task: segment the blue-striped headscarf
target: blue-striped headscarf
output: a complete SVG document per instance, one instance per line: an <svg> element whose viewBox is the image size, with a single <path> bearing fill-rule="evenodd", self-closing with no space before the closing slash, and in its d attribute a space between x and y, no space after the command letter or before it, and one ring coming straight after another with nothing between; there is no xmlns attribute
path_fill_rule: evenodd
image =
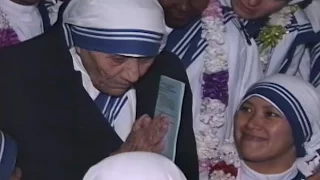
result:
<svg viewBox="0 0 320 180"><path fill-rule="evenodd" d="M159 53L164 34L165 34L165 25L164 16L162 8L157 0L72 0L66 9L63 16L63 21L66 29L69 35L67 39L69 46L76 46L91 51L95 51L110 54L116 54L137 57L151 57L155 56Z"/></svg>
<svg viewBox="0 0 320 180"><path fill-rule="evenodd" d="M313 86L307 82L299 78L287 75L278 74L262 80L254 84L247 92L243 100L243 102L251 97L256 96L268 101L284 115L290 124L294 138L297 155L299 160L303 159L303 162L307 162L316 156L318 156L317 151L320 147L320 100ZM305 172L307 168L304 166L302 172Z"/></svg>
<svg viewBox="0 0 320 180"><path fill-rule="evenodd" d="M15 142L12 138L0 131L0 179L3 180L9 180L12 174L15 167L16 158L17 154L17 147Z"/></svg>

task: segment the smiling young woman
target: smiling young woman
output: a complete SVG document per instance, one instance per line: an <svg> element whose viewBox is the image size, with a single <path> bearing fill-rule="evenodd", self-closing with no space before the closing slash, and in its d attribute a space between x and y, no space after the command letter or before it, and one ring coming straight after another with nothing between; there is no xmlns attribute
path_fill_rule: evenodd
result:
<svg viewBox="0 0 320 180"><path fill-rule="evenodd" d="M311 162L316 155L320 145L319 141L320 133L320 123L318 117L320 117L320 101L314 88L306 82L294 77L283 75L276 75L265 79L253 85L247 92L236 113L234 120L234 135L235 143L241 162L237 175L239 180L265 179L282 180L280 179L292 180L300 180L311 175L316 165Z"/></svg>

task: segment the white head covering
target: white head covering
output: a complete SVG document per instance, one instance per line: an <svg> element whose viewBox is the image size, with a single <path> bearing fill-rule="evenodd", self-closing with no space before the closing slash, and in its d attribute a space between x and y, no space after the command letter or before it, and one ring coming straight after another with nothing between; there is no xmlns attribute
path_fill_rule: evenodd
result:
<svg viewBox="0 0 320 180"><path fill-rule="evenodd" d="M307 82L296 77L278 74L267 78L253 85L248 91L244 98L243 102L253 96L257 96L266 100L279 110L288 120L292 130L295 142L298 157L297 162L298 169L305 175L308 176L312 174L312 171L316 164L308 165L308 164L312 159L320 156L317 152L320 148L320 100L313 86Z"/></svg>
<svg viewBox="0 0 320 180"><path fill-rule="evenodd" d="M159 53L162 40L165 33L165 27L164 14L161 6L157 0L72 0L67 7L63 16L63 22L69 33L68 44L71 46L75 46L89 50L113 54L119 54L137 57L146 56L154 56Z"/></svg>
<svg viewBox="0 0 320 180"><path fill-rule="evenodd" d="M171 161L165 157L154 153L142 152L130 152L128 153L123 153L113 156L108 157L96 165L90 168L83 180L186 180L185 176L182 173L178 167Z"/></svg>

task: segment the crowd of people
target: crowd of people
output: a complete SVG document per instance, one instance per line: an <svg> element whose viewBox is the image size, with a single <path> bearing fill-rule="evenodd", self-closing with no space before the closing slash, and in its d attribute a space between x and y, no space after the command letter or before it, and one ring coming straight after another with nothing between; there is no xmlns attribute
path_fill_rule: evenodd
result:
<svg viewBox="0 0 320 180"><path fill-rule="evenodd" d="M37 0L0 0L0 80L3 84L0 91L0 180L121 180L127 179L154 180L312 180L320 179L320 113L320 12L320 0L81 0L59 1ZM155 115L160 80L164 75L185 84L176 145L172 147L176 155L173 161L161 155L167 144L165 138L172 125L171 119L165 114Z"/></svg>

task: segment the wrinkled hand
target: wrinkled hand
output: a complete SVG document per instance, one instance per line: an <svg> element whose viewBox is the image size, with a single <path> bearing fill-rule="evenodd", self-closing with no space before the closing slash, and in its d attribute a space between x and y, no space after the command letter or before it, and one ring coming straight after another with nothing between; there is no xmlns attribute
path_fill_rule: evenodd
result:
<svg viewBox="0 0 320 180"><path fill-rule="evenodd" d="M127 139L121 147L119 151L119 152L142 151L154 152L159 153L163 151L165 144L163 140L163 139L167 132L169 127L169 121L167 117L159 115L152 120L148 115L143 115L135 122L131 131Z"/></svg>
<svg viewBox="0 0 320 180"><path fill-rule="evenodd" d="M320 174L318 173L316 174L315 174L307 178L307 180L320 180Z"/></svg>
<svg viewBox="0 0 320 180"><path fill-rule="evenodd" d="M20 168L15 168L15 169L11 177L10 176L10 180L21 180L22 178L22 170L21 172Z"/></svg>
<svg viewBox="0 0 320 180"><path fill-rule="evenodd" d="M312 176L305 178L308 180L320 180L320 167L318 164L318 168L317 166L313 172L314 174Z"/></svg>

